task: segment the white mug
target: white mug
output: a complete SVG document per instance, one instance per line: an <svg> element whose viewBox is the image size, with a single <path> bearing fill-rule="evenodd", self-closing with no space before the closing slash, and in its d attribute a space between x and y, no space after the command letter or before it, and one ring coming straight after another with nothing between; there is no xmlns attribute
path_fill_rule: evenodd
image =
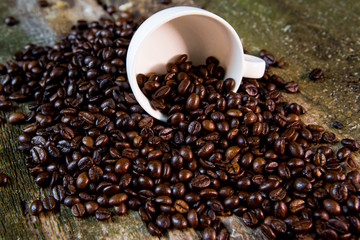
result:
<svg viewBox="0 0 360 240"><path fill-rule="evenodd" d="M216 57L220 62L220 66L224 67L225 71L225 78L233 78L235 81L235 86L233 90L237 91L241 83L242 77L251 78L261 78L265 70L265 63L262 59L244 53L243 47L240 39L236 32L230 24L220 17L208 11L198 8L185 6L169 8L158 12L150 17L142 23L133 36L129 45L126 62L128 80L131 88L138 102L145 111L156 119L166 122L168 117L167 115L153 108L150 104L150 102L138 86L136 76L141 73L145 75L149 73L166 74L166 64L170 62L180 55L184 54L188 54L188 60L192 61L193 65L199 65L204 64L207 57L212 56Z"/></svg>

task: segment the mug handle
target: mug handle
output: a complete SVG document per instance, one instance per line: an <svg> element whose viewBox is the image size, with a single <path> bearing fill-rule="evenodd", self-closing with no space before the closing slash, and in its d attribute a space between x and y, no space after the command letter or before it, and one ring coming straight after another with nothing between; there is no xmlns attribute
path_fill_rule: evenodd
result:
<svg viewBox="0 0 360 240"><path fill-rule="evenodd" d="M248 78L259 78L263 77L265 70L266 65L264 60L258 57L246 54L244 54L244 68L243 77Z"/></svg>

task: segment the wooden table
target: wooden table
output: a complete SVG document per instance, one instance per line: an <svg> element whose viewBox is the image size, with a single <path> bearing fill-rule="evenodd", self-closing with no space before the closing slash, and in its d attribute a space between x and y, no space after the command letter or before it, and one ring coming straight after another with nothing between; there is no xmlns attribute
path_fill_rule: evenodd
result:
<svg viewBox="0 0 360 240"><path fill-rule="evenodd" d="M278 57L283 57L287 63L286 68L273 70L286 79L298 82L300 87L300 94L284 94L288 102L297 102L304 106L308 111L303 121L320 124L336 134L338 138L351 137L360 141L360 0L324 0L320 1L306 0L279 0L275 1L261 0L173 0L172 4L166 6L161 4L156 0L107 0L102 2L148 16L161 8L177 5L186 5L201 6L223 17L234 26L248 51L255 54L264 47ZM68 208L61 206L58 211L41 214L40 218L29 215L29 206L34 199L39 199L49 193L48 189L40 189L34 182L25 164L26 156L17 150L17 137L21 131L21 127L5 123L0 125L1 129L0 144L0 172L5 172L11 177L10 184L0 189L0 239L159 239L150 235L136 212L131 211L123 217L115 216L105 222L99 222L93 217L78 219L73 217ZM52 5L47 8L39 8L36 0L1 0L0 5L0 63L9 60L14 52L20 50L26 43L31 42L41 45L50 45L79 19L94 20L107 15L95 0L47 0ZM262 239L260 233L244 226L237 217L223 219L233 239ZM198 233L191 229L185 231L171 230L160 239L199 239ZM317 67L323 69L325 77L317 81L313 81L308 78L309 71ZM21 21L17 26L7 27L2 20L9 15L14 16ZM340 130L332 128L334 121L339 121L345 126ZM18 110L26 111L26 104L18 104ZM0 117L6 118L10 113L1 111Z"/></svg>

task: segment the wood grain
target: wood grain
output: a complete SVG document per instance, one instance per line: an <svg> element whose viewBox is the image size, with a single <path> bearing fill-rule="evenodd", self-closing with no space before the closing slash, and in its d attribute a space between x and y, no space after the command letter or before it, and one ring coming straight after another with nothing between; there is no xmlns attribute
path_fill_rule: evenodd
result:
<svg viewBox="0 0 360 240"><path fill-rule="evenodd" d="M360 2L355 0L344 1L328 0L321 1L303 0L290 1L286 0L273 1L261 0L200 0L194 1L181 0L173 2L170 6L179 5L200 5L220 15L232 24L239 34L246 48L253 54L263 48L269 49L276 56L284 56L288 65L283 69L273 70L288 80L298 81L301 90L300 94L284 94L287 101L301 103L308 111L303 120L308 123L313 122L323 125L337 134L338 138L351 137L360 140L360 84L359 80L360 72ZM42 198L50 192L36 186L25 164L27 157L17 150L17 137L21 131L21 127L5 123L0 125L1 130L0 143L0 172L6 172L11 178L10 184L0 190L0 239L159 239L150 235L136 212L131 211L125 216L116 216L105 222L99 222L93 217L78 220L72 216L69 209L62 206L55 212L42 214L38 217L30 216L28 208L32 200ZM26 43L31 42L41 45L51 45L79 19L95 20L103 16L108 16L95 0L48 0L51 4L50 8L39 9L36 0L1 0L0 5L0 20L9 15L14 15L21 23L10 28L0 23L0 63L9 60L14 52L20 50ZM103 2L146 16L165 7L156 0L104 0ZM263 239L259 231L248 228L236 217L223 217L223 222L230 232L233 239ZM171 230L160 239L200 239L199 234L190 228L184 231ZM325 78L313 82L306 77L309 71L316 67L324 68ZM341 131L331 127L335 120L343 123L345 127ZM12 110L26 111L26 104L20 104ZM1 112L0 116L6 119L9 113Z"/></svg>

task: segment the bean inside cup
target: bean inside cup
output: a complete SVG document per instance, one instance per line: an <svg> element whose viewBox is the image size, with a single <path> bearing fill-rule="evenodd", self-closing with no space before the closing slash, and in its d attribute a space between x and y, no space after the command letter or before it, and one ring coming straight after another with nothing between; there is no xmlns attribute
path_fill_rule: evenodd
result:
<svg viewBox="0 0 360 240"><path fill-rule="evenodd" d="M150 101L151 106L155 109L161 111L170 117L167 120L173 123L182 119L179 112L186 111L192 116L200 116L209 113L216 107L220 110L225 110L225 100L222 96L222 101L220 94L229 94L234 88L235 84L235 80L231 78L223 80L225 73L224 68L219 65L219 60L212 56L208 57L203 65L193 66L192 62L187 60L188 56L184 54L177 57L174 62L169 62L166 66L167 73L163 75L158 75L154 73L147 76L142 74L137 75L137 81L142 91ZM205 122L203 125L206 129L214 131L216 126L210 122ZM235 116L242 113L233 109L228 114Z"/></svg>

